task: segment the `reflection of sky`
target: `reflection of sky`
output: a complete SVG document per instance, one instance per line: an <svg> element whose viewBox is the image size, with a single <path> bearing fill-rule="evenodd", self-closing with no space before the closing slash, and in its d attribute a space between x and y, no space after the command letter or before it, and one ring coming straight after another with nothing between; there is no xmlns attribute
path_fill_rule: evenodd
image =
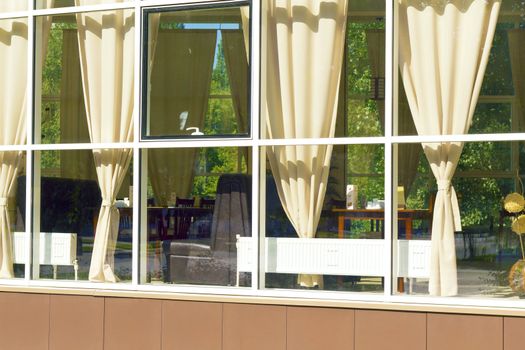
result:
<svg viewBox="0 0 525 350"><path fill-rule="evenodd" d="M217 61L219 52L218 49L219 42L220 42L222 37L221 30L238 30L241 26L237 23L183 23L184 29L213 29L217 30L217 40L216 44L214 61L213 68L215 68Z"/></svg>

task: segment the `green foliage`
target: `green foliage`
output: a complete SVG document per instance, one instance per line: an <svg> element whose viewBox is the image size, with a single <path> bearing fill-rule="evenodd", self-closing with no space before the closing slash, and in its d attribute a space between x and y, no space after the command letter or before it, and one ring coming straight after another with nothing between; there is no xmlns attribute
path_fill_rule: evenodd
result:
<svg viewBox="0 0 525 350"><path fill-rule="evenodd" d="M207 135L223 134L221 135L234 134L237 132L237 126L230 85L224 54L221 36L219 35L218 43L216 49L215 63L212 75L210 94L212 95L208 102L208 109L205 119L204 133ZM219 174L226 173L234 173L239 172L238 166L239 158L239 149L232 147L225 147L221 148L206 148L200 150L198 165L200 175L195 177L193 191L193 195L204 197L214 197ZM246 171L246 166L240 170Z"/></svg>
<svg viewBox="0 0 525 350"><path fill-rule="evenodd" d="M60 142L60 103L57 102L60 95L61 87L62 73L63 29L73 28L73 24L61 23L53 23L50 31L47 49L47 53L42 70L42 95L43 97L41 107L41 139L43 144L54 144ZM60 152L43 152L41 162L43 169L58 169L60 166Z"/></svg>
<svg viewBox="0 0 525 350"><path fill-rule="evenodd" d="M346 76L347 82L347 135L351 137L368 136L379 136L383 134L381 126L379 111L377 102L366 98L370 95L371 77L372 77L366 37L366 31L369 29L379 29L384 28L384 24L381 20L374 22L351 22L348 24L347 37Z"/></svg>
<svg viewBox="0 0 525 350"><path fill-rule="evenodd" d="M514 93L510 60L509 54L507 30L514 27L514 23L498 23L492 44L491 52L485 74L481 91L481 95L513 95Z"/></svg>
<svg viewBox="0 0 525 350"><path fill-rule="evenodd" d="M367 99L370 93L371 70L366 35L367 29L379 29L384 28L384 23L380 20L372 22L349 22L347 30L347 45L346 68L347 90L347 135L351 137L368 136L379 136L383 134L380 119L381 118L378 106L379 102ZM357 185L360 201L365 202L375 198L384 199L384 145L352 145L347 147L347 183Z"/></svg>
<svg viewBox="0 0 525 350"><path fill-rule="evenodd" d="M212 74L211 87L210 91L211 97L208 102L208 111L205 118L205 126L204 131L206 135L225 135L238 133L235 113L231 96L231 90L224 54L221 36L219 35L218 44L216 48L215 63Z"/></svg>

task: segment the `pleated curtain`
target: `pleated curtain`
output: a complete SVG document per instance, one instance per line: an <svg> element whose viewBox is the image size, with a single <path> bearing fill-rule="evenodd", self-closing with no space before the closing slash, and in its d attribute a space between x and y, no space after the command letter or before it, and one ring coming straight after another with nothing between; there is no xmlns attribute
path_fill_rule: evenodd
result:
<svg viewBox="0 0 525 350"><path fill-rule="evenodd" d="M347 2L336 0L319 1L307 0L269 0L268 9L267 43L266 100L267 105L265 119L268 139L320 138L334 137L339 89L343 58L347 8ZM275 146L267 147L267 155L283 208L300 238L311 238L315 237L325 195L332 151L332 145L308 145L306 146ZM298 284L306 287L321 286L322 282L321 276L299 275Z"/></svg>
<svg viewBox="0 0 525 350"><path fill-rule="evenodd" d="M240 6L241 22L242 30L244 42L244 45L246 49L246 56L248 63L250 60L250 14L249 10L250 10L249 6L242 6L241 8Z"/></svg>
<svg viewBox="0 0 525 350"><path fill-rule="evenodd" d="M0 145L22 145L26 143L26 125L27 111L26 107L27 91L27 69L28 27L27 18L0 19L0 74L2 78L0 92ZM0 278L14 278L11 228L8 201L13 194L14 186L19 172L23 167L23 152L15 151L2 151L0 155ZM36 64L41 64L45 55L50 25L50 17L46 17L39 23L42 36L40 55L43 57L37 57ZM21 11L26 9L27 2L18 0L1 0L0 5L0 12L15 11ZM52 5L53 1L47 0L47 5Z"/></svg>
<svg viewBox="0 0 525 350"><path fill-rule="evenodd" d="M62 29L62 74L60 94L60 135L62 143L90 142L87 123L86 110L84 104L77 31L73 29ZM61 171L61 175L63 178L96 180L97 179L92 153L87 151L61 151L60 155Z"/></svg>
<svg viewBox="0 0 525 350"><path fill-rule="evenodd" d="M133 123L134 53L134 10L114 10L112 11L84 13L76 15L83 88L89 134L92 143L132 142L133 138ZM88 280L99 282L116 282L117 278L114 273L114 253L118 236L119 220L119 211L115 206L116 196L126 175L132 155L132 149L94 149L93 154L98 181L102 196L102 206L99 213ZM75 0L77 6L109 2L100 0Z"/></svg>
<svg viewBox="0 0 525 350"><path fill-rule="evenodd" d="M467 133L472 120L489 55L500 6L500 0L463 0L422 2L417 0L399 0L399 60L400 70L414 122L419 135L432 135L463 134ZM429 286L429 294L439 296L449 296L456 295L458 291L454 232L462 230L457 196L451 182L463 148L463 142L442 142L422 145L437 183L438 192L434 206L432 232L431 271Z"/></svg>
<svg viewBox="0 0 525 350"><path fill-rule="evenodd" d="M525 29L512 29L508 31L508 40L511 66L514 90L515 95L519 103L519 131L525 130Z"/></svg>
<svg viewBox="0 0 525 350"><path fill-rule="evenodd" d="M413 184L417 176L417 172L421 154L423 149L419 143L402 143L398 145L398 185L404 187L405 201L408 197ZM405 93L403 88L400 83L399 89L398 106L398 135L417 135L417 133Z"/></svg>
<svg viewBox="0 0 525 350"><path fill-rule="evenodd" d="M231 30L222 30L223 47L227 71L230 84L231 93L237 124L237 131L240 133L247 133L249 125L248 107L249 101L249 72L250 74L248 48L245 46L246 44L244 32ZM248 149L244 148L242 152L244 159L249 170L251 165Z"/></svg>
<svg viewBox="0 0 525 350"><path fill-rule="evenodd" d="M151 71L151 90L149 95L150 131L151 135L190 135L185 129L189 127L197 127L202 130L204 126L204 119L207 112L211 83L217 35L215 30L186 30L159 30L157 37L155 51ZM150 179L155 196L159 205L165 206L173 195L184 198L190 196L192 189L195 172L195 164L199 150L194 148L179 148L175 149L156 149L148 152L148 170ZM187 112L187 119L181 120L180 116Z"/></svg>

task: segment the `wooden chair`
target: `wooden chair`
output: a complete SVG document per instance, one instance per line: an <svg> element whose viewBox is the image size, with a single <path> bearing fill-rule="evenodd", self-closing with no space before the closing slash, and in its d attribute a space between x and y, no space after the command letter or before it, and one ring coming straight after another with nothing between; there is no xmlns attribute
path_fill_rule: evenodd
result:
<svg viewBox="0 0 525 350"><path fill-rule="evenodd" d="M177 196L175 206L178 207L194 207L195 205L195 197L191 198L178 198Z"/></svg>
<svg viewBox="0 0 525 350"><path fill-rule="evenodd" d="M211 198L202 198L200 201L200 208L211 210L209 213L202 216L196 221L197 225L197 230L198 238L210 237L211 231L211 227L213 212L215 205L215 199Z"/></svg>
<svg viewBox="0 0 525 350"><path fill-rule="evenodd" d="M175 224L175 239L184 239L188 238L189 229L191 224L193 220L191 213L182 210L176 211ZM191 198L176 198L176 207L181 208L190 208L194 207L195 203L195 197Z"/></svg>
<svg viewBox="0 0 525 350"><path fill-rule="evenodd" d="M215 199L212 199L202 198L200 202L200 207L202 208L206 208L213 209L215 204Z"/></svg>

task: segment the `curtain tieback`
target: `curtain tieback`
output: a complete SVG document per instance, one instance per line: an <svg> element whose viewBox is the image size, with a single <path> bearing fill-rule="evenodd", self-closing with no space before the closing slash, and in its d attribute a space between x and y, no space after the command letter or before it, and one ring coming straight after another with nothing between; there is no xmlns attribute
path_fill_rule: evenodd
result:
<svg viewBox="0 0 525 350"><path fill-rule="evenodd" d="M0 207L6 207L8 204L8 198L6 197L0 197Z"/></svg>
<svg viewBox="0 0 525 350"><path fill-rule="evenodd" d="M437 181L438 191L450 191L451 187L452 187L451 182L452 181L446 180L439 180Z"/></svg>
<svg viewBox="0 0 525 350"><path fill-rule="evenodd" d="M102 207L114 207L115 205L115 201L103 200L102 203Z"/></svg>
<svg viewBox="0 0 525 350"><path fill-rule="evenodd" d="M456 232L463 230L461 224L461 219L459 207L457 196L454 188L452 185L450 180L437 180L438 191L445 191L446 194L450 194L451 198L451 202L453 214L454 228Z"/></svg>

